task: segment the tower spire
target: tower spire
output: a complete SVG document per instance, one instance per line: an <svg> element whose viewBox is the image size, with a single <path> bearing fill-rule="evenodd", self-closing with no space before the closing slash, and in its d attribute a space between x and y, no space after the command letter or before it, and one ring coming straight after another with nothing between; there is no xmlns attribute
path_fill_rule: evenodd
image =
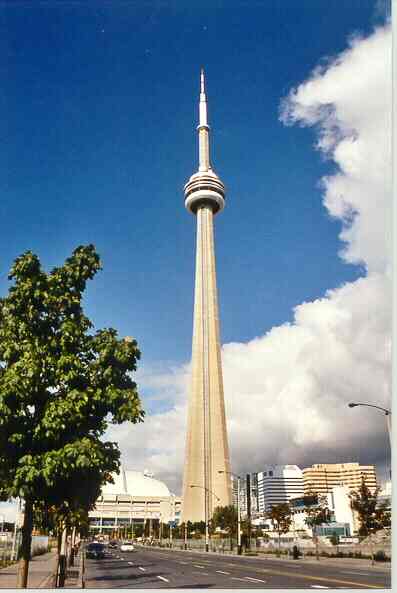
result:
<svg viewBox="0 0 397 593"><path fill-rule="evenodd" d="M206 171L211 170L209 150L209 130L207 112L207 101L205 91L205 82L204 71L202 67L200 77L200 90L199 113L199 123L198 127L199 139L199 171Z"/></svg>

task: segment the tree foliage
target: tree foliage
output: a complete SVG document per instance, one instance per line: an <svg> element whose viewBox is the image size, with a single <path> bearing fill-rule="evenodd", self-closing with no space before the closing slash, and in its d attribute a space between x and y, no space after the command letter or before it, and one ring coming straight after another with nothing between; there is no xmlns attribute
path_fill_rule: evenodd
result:
<svg viewBox="0 0 397 593"><path fill-rule="evenodd" d="M86 510L94 503L101 485L111 479L110 474L119 469L119 451L116 443L101 441L109 423L138 422L144 418L135 383L131 377L141 353L135 340L119 339L115 330L110 328L94 331L92 323L83 313L82 300L86 284L101 268L99 257L92 245L78 247L62 266L55 268L49 273L43 271L38 257L29 251L16 259L8 277L13 283L6 297L0 300L0 494L3 498L24 497L26 509L42 505L71 511Z"/></svg>
<svg viewBox="0 0 397 593"><path fill-rule="evenodd" d="M358 491L354 491L350 495L352 509L357 512L360 525L359 531L359 535L366 536L386 527L390 527L391 523L391 515L387 508L386 504L378 505L378 500L379 488L372 492L367 486L363 477Z"/></svg>
<svg viewBox="0 0 397 593"><path fill-rule="evenodd" d="M221 530L226 531L231 535L229 536L234 536L237 532L237 522L238 518L236 506L232 505L228 505L226 506L219 506L214 509L212 520L212 526L214 530L218 526Z"/></svg>
<svg viewBox="0 0 397 593"><path fill-rule="evenodd" d="M292 520L291 509L287 503L282 503L277 505L273 505L267 515L270 520L271 520L273 527L277 532L279 536L283 534L288 532L290 528Z"/></svg>

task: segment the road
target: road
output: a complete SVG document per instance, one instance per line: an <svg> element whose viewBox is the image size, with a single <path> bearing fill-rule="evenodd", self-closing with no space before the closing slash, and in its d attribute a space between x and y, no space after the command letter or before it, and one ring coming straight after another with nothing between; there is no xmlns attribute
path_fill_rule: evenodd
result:
<svg viewBox="0 0 397 593"><path fill-rule="evenodd" d="M139 589L156 588L236 588L240 589L257 588L263 589L294 588L323 589L330 588L384 589L390 587L390 567L377 565L373 568L365 562L357 564L340 561L319 561L318 564L307 561L274 559L185 552L173 550L137 547L134 552L125 553L118 550L108 550L104 560L86 560L85 588L135 588Z"/></svg>

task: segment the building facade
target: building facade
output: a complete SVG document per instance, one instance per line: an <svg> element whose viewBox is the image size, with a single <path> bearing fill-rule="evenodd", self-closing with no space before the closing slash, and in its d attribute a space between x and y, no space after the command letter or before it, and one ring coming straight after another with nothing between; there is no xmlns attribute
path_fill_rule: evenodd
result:
<svg viewBox="0 0 397 593"><path fill-rule="evenodd" d="M287 503L292 499L304 495L302 472L298 466L294 465L266 465L263 470L257 474L257 486L258 508L259 512L264 513L268 512L272 506L283 503Z"/></svg>
<svg viewBox="0 0 397 593"><path fill-rule="evenodd" d="M197 226L196 261L191 385L189 399L183 482L183 501L182 520L195 522L210 519L216 506L231 505L232 495L229 453L224 400L219 321L214 240L214 216L223 210L225 203L225 187L213 169L210 161L209 138L209 127L207 119L207 103L204 82L204 74L202 70L201 75L198 134L199 146L199 170L191 176L184 189L186 210L196 216Z"/></svg>
<svg viewBox="0 0 397 593"><path fill-rule="evenodd" d="M259 514L258 495L258 473L251 473L250 476L249 484L246 476L240 478L240 484L239 499L241 516L244 518L248 515L248 496L250 499L251 505L250 509L252 518L256 518ZM237 501L238 481L235 476L232 483L233 485L233 503L237 508Z"/></svg>
<svg viewBox="0 0 397 593"><path fill-rule="evenodd" d="M113 474L114 484L109 483L104 486L93 510L89 512L89 521L90 531L100 533L112 533L121 528L141 524L157 520L163 523L178 522L180 517L181 507L181 498L172 494L164 483L153 478L152 474L122 469L119 474Z"/></svg>
<svg viewBox="0 0 397 593"><path fill-rule="evenodd" d="M362 478L364 478L366 485L373 492L377 487L377 481L375 467L372 465L361 465L355 462L347 463L325 464L315 464L308 468L303 469L303 479L305 492L313 492L323 494L331 492L334 486L347 486L351 490L358 490L361 484Z"/></svg>

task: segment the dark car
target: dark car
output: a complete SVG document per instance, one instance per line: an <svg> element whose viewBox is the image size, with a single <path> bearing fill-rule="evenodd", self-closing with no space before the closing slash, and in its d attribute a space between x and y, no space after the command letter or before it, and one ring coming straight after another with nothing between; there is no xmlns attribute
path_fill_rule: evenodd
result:
<svg viewBox="0 0 397 593"><path fill-rule="evenodd" d="M108 548L113 548L113 549L118 547L117 541L113 540L111 540L108 545L110 547Z"/></svg>
<svg viewBox="0 0 397 593"><path fill-rule="evenodd" d="M104 544L94 542L96 543L90 543L86 548L86 557L89 558L97 559L101 559L105 557L105 548Z"/></svg>

